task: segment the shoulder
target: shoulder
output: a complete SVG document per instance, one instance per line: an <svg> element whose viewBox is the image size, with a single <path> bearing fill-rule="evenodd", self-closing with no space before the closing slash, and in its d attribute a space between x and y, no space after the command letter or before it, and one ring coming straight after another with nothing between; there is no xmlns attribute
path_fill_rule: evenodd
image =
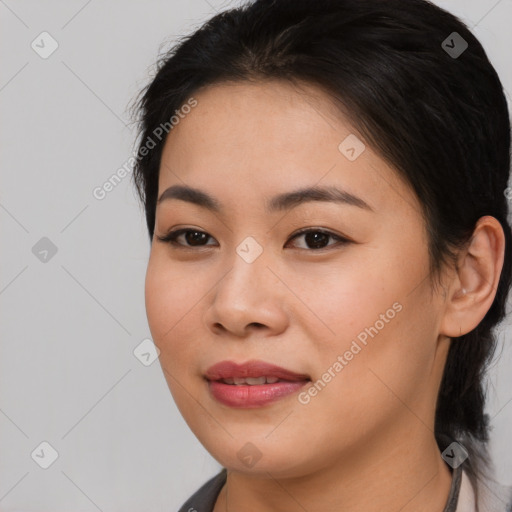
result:
<svg viewBox="0 0 512 512"><path fill-rule="evenodd" d="M480 477L476 479L469 476L464 471L463 478L463 487L465 483L472 488L472 503L476 507L469 509L481 512L512 512L512 486L503 485L499 483L491 477ZM463 506L462 510L466 510Z"/></svg>
<svg viewBox="0 0 512 512"><path fill-rule="evenodd" d="M479 486L479 491L477 503L478 503L478 511L501 512L512 512L512 487L508 486L502 485L494 481L481 482L483 484Z"/></svg>
<svg viewBox="0 0 512 512"><path fill-rule="evenodd" d="M219 493L227 478L227 471L224 467L220 472L205 483L182 505L178 512L212 512L214 506Z"/></svg>

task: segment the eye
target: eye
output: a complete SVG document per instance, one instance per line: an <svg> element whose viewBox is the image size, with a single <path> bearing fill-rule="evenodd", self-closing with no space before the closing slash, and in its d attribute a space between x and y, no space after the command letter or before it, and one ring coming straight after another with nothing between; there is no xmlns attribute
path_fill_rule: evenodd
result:
<svg viewBox="0 0 512 512"><path fill-rule="evenodd" d="M308 228L300 231L292 236L289 240L295 240L296 238L303 237L307 247L301 247L307 249L321 250L332 245L345 245L352 241L328 231L315 228ZM199 230L187 228L182 228L170 232L164 236L157 235L157 239L163 242L176 246L184 248L199 247L204 247L211 244L203 243L210 239L214 239L205 232ZM335 240L338 244L328 244L329 239ZM182 236L186 243L178 242Z"/></svg>
<svg viewBox="0 0 512 512"><path fill-rule="evenodd" d="M311 249L320 250L332 245L345 245L351 242L348 239L340 236L328 231L315 228L308 228L300 231L293 236L290 240L293 240L299 237L304 237L305 244L312 246ZM329 244L327 243L330 238L336 240L338 244Z"/></svg>
<svg viewBox="0 0 512 512"><path fill-rule="evenodd" d="M164 236L157 236L158 239L163 242L168 243L172 245L184 247L202 247L206 245L201 242L213 237L202 231L194 229L186 228L182 228L170 232ZM185 245L177 241L179 237L183 236L184 234L184 238L189 245Z"/></svg>

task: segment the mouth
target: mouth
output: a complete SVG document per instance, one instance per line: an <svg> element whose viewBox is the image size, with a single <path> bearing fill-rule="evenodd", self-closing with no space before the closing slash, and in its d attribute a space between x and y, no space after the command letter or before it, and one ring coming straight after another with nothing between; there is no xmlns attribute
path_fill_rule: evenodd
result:
<svg viewBox="0 0 512 512"><path fill-rule="evenodd" d="M270 376L262 376L260 377L245 377L247 378L240 377L228 378L217 380L217 382L221 382L230 385L252 385L250 386L256 385L273 384L277 382L291 382L284 379L280 379L276 377Z"/></svg>
<svg viewBox="0 0 512 512"><path fill-rule="evenodd" d="M224 405L237 408L250 408L261 407L288 396L296 392L312 380L309 375L299 373L262 361L251 361L241 364L230 361L223 361L211 367L206 371L204 376L208 384L209 390L213 398Z"/></svg>

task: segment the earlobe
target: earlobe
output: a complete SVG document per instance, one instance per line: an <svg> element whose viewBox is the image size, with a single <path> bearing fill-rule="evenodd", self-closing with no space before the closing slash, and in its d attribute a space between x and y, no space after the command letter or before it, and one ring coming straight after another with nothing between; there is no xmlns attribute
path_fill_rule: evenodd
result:
<svg viewBox="0 0 512 512"><path fill-rule="evenodd" d="M480 323L493 303L495 296L504 262L505 240L503 229L498 220L491 216L485 216L480 218L476 224L472 237L466 248L461 250L456 271L449 286L450 290L440 328L440 334L451 337L458 337L471 331Z"/></svg>

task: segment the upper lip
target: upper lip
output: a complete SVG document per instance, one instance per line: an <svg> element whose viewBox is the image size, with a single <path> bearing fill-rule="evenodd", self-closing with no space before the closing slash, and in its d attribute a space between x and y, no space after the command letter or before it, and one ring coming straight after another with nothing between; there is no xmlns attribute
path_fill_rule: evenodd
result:
<svg viewBox="0 0 512 512"><path fill-rule="evenodd" d="M300 374L266 362L258 360L252 360L241 364L238 364L232 361L222 361L208 368L205 373L205 379L212 381L234 378L259 377L276 377L283 380L294 381L310 380L309 376L305 374Z"/></svg>

